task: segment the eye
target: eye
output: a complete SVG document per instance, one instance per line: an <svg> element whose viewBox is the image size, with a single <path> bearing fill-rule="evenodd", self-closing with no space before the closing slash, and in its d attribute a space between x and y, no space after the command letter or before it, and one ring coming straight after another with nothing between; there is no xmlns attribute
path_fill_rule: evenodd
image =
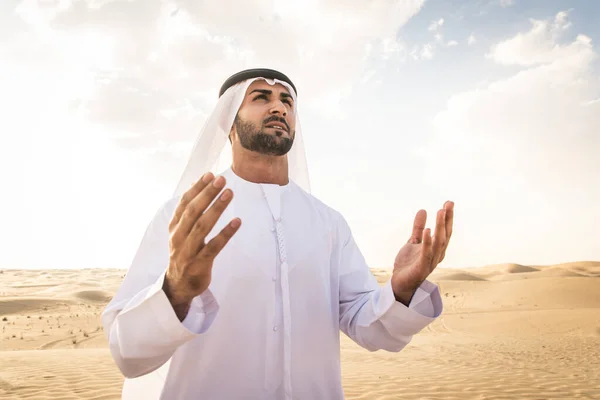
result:
<svg viewBox="0 0 600 400"><path fill-rule="evenodd" d="M253 99L255 100L262 99L267 100L267 96L265 94L261 94L257 96Z"/></svg>

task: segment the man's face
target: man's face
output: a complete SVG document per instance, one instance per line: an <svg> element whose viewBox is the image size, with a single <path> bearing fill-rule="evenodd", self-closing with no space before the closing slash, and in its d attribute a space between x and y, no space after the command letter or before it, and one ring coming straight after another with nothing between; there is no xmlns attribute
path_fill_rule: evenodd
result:
<svg viewBox="0 0 600 400"><path fill-rule="evenodd" d="M296 118L294 101L288 90L282 84L270 85L262 80L257 80L250 85L234 122L234 127L237 133L241 146L248 150L267 155L281 156L288 153L292 146L295 135L295 126Z"/></svg>

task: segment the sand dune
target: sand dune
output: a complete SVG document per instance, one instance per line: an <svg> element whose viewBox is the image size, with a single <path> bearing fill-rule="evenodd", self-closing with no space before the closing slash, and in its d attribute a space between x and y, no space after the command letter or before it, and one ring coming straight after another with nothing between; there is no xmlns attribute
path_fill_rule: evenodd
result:
<svg viewBox="0 0 600 400"><path fill-rule="evenodd" d="M73 302L69 300L62 300L50 298L36 298L14 297L0 298L0 315L19 314L52 308L63 306Z"/></svg>
<svg viewBox="0 0 600 400"><path fill-rule="evenodd" d="M84 291L80 291L73 293L73 297L81 300L85 302L97 303L98 302L106 304L112 298L112 294L104 291L98 290L86 290Z"/></svg>
<svg viewBox="0 0 600 400"><path fill-rule="evenodd" d="M448 273L438 276L437 279L439 281L485 281L485 278L471 273L463 272L452 272Z"/></svg>
<svg viewBox="0 0 600 400"><path fill-rule="evenodd" d="M517 264L509 264L505 269L507 273L522 273L535 272L539 271L538 269L528 266L521 265Z"/></svg>
<svg viewBox="0 0 600 400"><path fill-rule="evenodd" d="M443 315L414 339L402 353L366 352L342 334L342 368L347 399L600 399L600 262L589 261L548 266L509 264L490 265L478 268L436 269L431 279L439 285L445 306ZM118 287L124 275L124 270L88 270L74 271L3 271L0 275L0 322L2 338L0 345L0 399L119 399L122 379L109 354L100 319L102 309ZM372 270L381 285L389 279L389 270Z"/></svg>

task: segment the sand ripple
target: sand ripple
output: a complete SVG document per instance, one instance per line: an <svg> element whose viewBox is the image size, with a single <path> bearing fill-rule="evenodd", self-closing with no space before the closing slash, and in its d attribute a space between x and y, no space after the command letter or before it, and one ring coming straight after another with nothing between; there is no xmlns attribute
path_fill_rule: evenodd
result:
<svg viewBox="0 0 600 400"><path fill-rule="evenodd" d="M344 335L341 339L343 383L347 399L429 400L474 399L600 399L600 263L578 262L551 266L507 264L457 270L437 270L431 279L438 284L444 301L444 313L414 339L402 353L369 352L359 347ZM110 356L100 319L102 309L123 278L123 270L3 271L0 292L0 326L2 330L0 345L0 399L37 399L60 400L75 399L116 400L120 398L122 378ZM374 270L377 281L383 284L389 279L389 270Z"/></svg>
<svg viewBox="0 0 600 400"><path fill-rule="evenodd" d="M107 349L63 350L4 352L0 353L2 368L0 384L0 398L5 399L20 399L59 400L74 399L107 400L120 398L120 375L115 369Z"/></svg>

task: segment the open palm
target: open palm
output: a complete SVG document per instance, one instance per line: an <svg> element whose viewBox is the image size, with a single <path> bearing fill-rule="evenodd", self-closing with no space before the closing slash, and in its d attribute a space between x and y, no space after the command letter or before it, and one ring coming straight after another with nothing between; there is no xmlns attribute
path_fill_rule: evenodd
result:
<svg viewBox="0 0 600 400"><path fill-rule="evenodd" d="M391 285L397 300L407 305L415 291L443 259L452 233L454 212L454 203L448 200L437 214L435 230L433 237L429 228L425 228L427 217L426 210L420 210L415 216L412 234L409 240L400 250L395 259Z"/></svg>

